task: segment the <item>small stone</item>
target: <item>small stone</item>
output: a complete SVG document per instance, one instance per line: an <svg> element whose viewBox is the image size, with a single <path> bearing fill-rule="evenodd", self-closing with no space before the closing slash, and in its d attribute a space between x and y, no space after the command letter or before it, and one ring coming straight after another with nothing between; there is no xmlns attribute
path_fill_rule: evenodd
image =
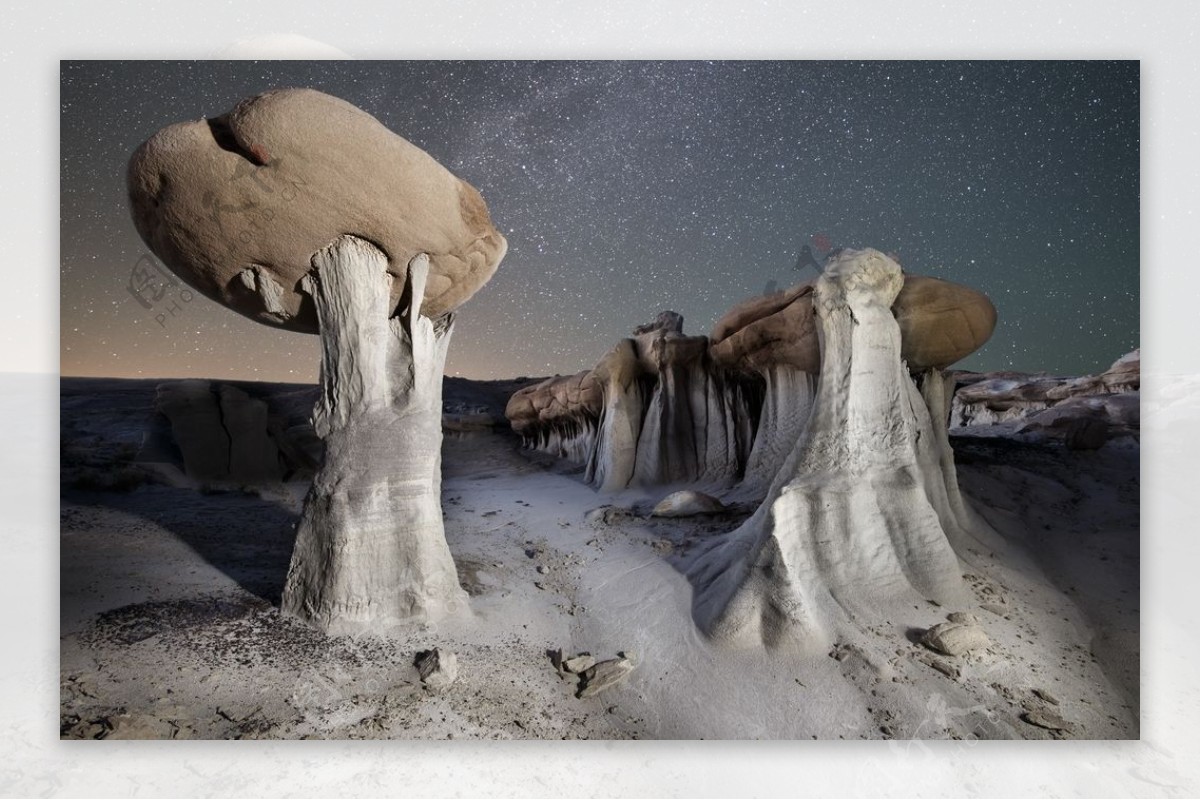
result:
<svg viewBox="0 0 1200 800"><path fill-rule="evenodd" d="M1009 613L1009 609L1005 606L993 603L984 603L979 607L984 610L988 611L999 616L1004 617Z"/></svg>
<svg viewBox="0 0 1200 800"><path fill-rule="evenodd" d="M628 509L610 505L604 505L591 510L585 514L585 521L594 526L607 526L612 524L622 518L631 516L631 511Z"/></svg>
<svg viewBox="0 0 1200 800"><path fill-rule="evenodd" d="M618 658L599 662L581 674L580 689L576 696L580 698L585 698L593 696L624 680L634 667L630 660L623 658Z"/></svg>
<svg viewBox="0 0 1200 800"><path fill-rule="evenodd" d="M658 517L680 517L720 513L726 510L725 505L719 500L706 494L691 490L684 490L670 494L656 505L651 514Z"/></svg>
<svg viewBox="0 0 1200 800"><path fill-rule="evenodd" d="M415 663L424 686L434 692L440 692L447 688L456 680L458 673L457 657L455 653L434 648L428 651L424 651L418 654Z"/></svg>
<svg viewBox="0 0 1200 800"><path fill-rule="evenodd" d="M987 648L991 643L981 627L974 625L945 622L932 626L921 638L921 643L934 651L951 656L958 656L974 650Z"/></svg>
<svg viewBox="0 0 1200 800"><path fill-rule="evenodd" d="M958 679L961 674L960 668L956 665L937 657L929 657L921 659L923 664L924 663L952 679Z"/></svg>
<svg viewBox="0 0 1200 800"><path fill-rule="evenodd" d="M953 612L947 615L947 620L954 623L968 625L979 625L979 620L975 615L969 612L961 612Z"/></svg>
<svg viewBox="0 0 1200 800"><path fill-rule="evenodd" d="M546 574L549 572L549 568L545 565L537 565L536 571L540 574Z"/></svg>
<svg viewBox="0 0 1200 800"><path fill-rule="evenodd" d="M534 586L539 590L545 590L545 586L540 582L534 582Z"/></svg>
<svg viewBox="0 0 1200 800"><path fill-rule="evenodd" d="M582 653L562 661L565 671L576 674L581 674L591 668L597 663L595 657L586 653Z"/></svg>
<svg viewBox="0 0 1200 800"><path fill-rule="evenodd" d="M1042 689L1033 689L1033 694L1044 701L1053 705L1058 705L1060 704L1058 699L1047 691Z"/></svg>
<svg viewBox="0 0 1200 800"><path fill-rule="evenodd" d="M1045 729L1055 731L1070 732L1071 729L1069 724L1059 716L1048 711L1036 710L1027 710L1021 715L1021 719L1029 724Z"/></svg>

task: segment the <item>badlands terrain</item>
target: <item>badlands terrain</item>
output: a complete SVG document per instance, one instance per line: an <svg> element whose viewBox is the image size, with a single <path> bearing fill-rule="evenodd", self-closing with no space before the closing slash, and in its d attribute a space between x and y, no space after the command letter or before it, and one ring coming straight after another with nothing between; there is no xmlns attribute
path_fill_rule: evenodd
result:
<svg viewBox="0 0 1200 800"><path fill-rule="evenodd" d="M279 611L302 503L321 452L308 420L318 388L310 385L63 378L61 384L61 735L65 738L740 738L826 739L1135 738L1139 736L1139 493L1137 352L1093 377L952 373L958 388L950 409L950 437L964 498L996 535L960 558L969 597L956 608L929 601L902 608L866 632L870 643L835 642L821 653L734 646L707 638L694 621L688 569L694 558L753 514L757 499L732 491L716 513L677 517L652 516L654 506L683 484L600 493L585 481L584 465L526 447L503 416L511 394L538 379L483 382L446 378L443 401L442 498L446 535L470 607L453 617L385 637L329 637ZM988 645L953 657L922 643L922 633L954 614L972 615ZM590 690L575 672L593 659L621 665L612 683L594 678ZM438 648L443 669L421 678L418 656Z"/></svg>

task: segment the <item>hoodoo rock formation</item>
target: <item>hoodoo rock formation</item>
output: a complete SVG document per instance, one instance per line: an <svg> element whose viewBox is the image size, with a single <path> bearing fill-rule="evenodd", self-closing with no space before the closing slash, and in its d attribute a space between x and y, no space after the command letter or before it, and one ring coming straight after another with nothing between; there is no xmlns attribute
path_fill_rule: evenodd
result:
<svg viewBox="0 0 1200 800"><path fill-rule="evenodd" d="M807 423L757 512L740 528L700 556L691 567L694 615L701 628L716 638L773 645L792 642L809 649L832 644L842 627L881 618L901 602L935 600L946 605L963 597L961 574L952 542L962 540L968 522L958 494L946 433L947 385L936 366L924 364L920 390L905 360L901 316L893 306L906 283L899 265L875 249L840 252L808 293L819 330L820 372ZM941 347L918 353L941 361ZM923 324L920 315L909 315L914 324Z"/></svg>
<svg viewBox="0 0 1200 800"><path fill-rule="evenodd" d="M588 482L610 492L628 487L685 483L721 488L737 484L741 493L762 498L803 431L814 401L821 364L820 336L814 309L816 281L807 281L785 291L740 302L718 320L710 337L683 335L680 315L668 311L621 342L593 369L570 376L552 378L514 394L505 413L529 446L586 464ZM934 278L907 275L891 309L901 334L901 357L914 375L940 370L977 349L991 336L997 312L985 296L974 290Z"/></svg>
<svg viewBox="0 0 1200 800"><path fill-rule="evenodd" d="M794 445L806 422L812 405L820 363L818 337L812 303L815 281L807 281L780 293L750 299L735 306L717 321L712 333L710 351L714 362L730 379L759 389L753 395L762 399L753 441L743 472L743 485L751 493L762 496Z"/></svg>
<svg viewBox="0 0 1200 800"><path fill-rule="evenodd" d="M173 271L206 295L260 322L322 336L321 395L313 412L315 429L325 443L324 459L305 502L283 597L283 610L330 632L358 632L441 615L466 604L443 532L440 498L441 381L455 310L492 276L507 248L478 192L368 114L339 99L312 90L287 89L248 98L220 117L168 126L150 138L132 155L127 178L134 222L144 241Z"/></svg>
<svg viewBox="0 0 1200 800"><path fill-rule="evenodd" d="M604 491L616 491L631 486L697 482L728 483L739 476L753 436L740 385L726 384L723 374L712 366L707 336L684 336L680 315L667 311L651 323L637 327L633 336L618 343L593 369L570 376L555 377L514 393L505 411L514 430L531 446L587 465L586 480Z"/></svg>

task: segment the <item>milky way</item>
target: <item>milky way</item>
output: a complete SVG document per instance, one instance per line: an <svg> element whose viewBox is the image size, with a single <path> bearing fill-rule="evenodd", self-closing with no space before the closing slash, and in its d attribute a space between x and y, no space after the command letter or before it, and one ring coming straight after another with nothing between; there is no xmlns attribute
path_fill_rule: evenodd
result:
<svg viewBox="0 0 1200 800"><path fill-rule="evenodd" d="M568 373L588 367L633 327L669 307L683 314L686 333L707 333L718 316L739 300L813 276L796 268L800 248L822 233L836 246L871 246L898 254L906 270L975 286L992 297L1001 317L993 340L959 367L1092 373L1139 344L1139 66L1128 62L196 62L64 62L62 73L62 368L63 374L226 377L312 381L317 374L317 338L268 329L198 296L169 313L170 296L147 310L128 290L131 271L146 251L129 218L124 186L125 163L137 144L168 123L222 113L243 97L282 86L312 86L357 104L481 190L510 249L496 276L459 314L447 372L485 378Z"/></svg>

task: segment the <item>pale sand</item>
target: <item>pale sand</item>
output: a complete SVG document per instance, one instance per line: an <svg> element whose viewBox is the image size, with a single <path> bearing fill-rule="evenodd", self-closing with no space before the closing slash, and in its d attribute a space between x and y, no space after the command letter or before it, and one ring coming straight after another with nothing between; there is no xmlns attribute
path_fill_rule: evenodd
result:
<svg viewBox="0 0 1200 800"><path fill-rule="evenodd" d="M691 589L682 571L697 546L738 526L753 508L743 505L724 515L685 519L649 518L650 508L676 486L604 496L582 483L582 469L519 448L511 433L494 431L445 439L443 503L448 541L474 616L384 638L326 638L277 611L305 483L263 497L146 485L130 493L64 490L62 501L61 709L64 736L519 738L1136 738L1138 734L1138 449L1131 439L1119 440L1096 452L1072 453L1055 444L1024 444L1008 438L954 437L961 487L974 506L1005 536L1003 552L974 554L965 569L974 600L966 610L925 605L896 609L891 621L871 627L871 652L849 647L805 657L786 651L734 650L706 641L691 619ZM153 383L65 381L63 418L81 421L63 440L99 433L118 440L137 432L153 395ZM973 611L994 644L988 651L944 660L959 667L958 679L940 672L916 635L957 609ZM592 698L576 699L574 682L560 678L546 653L552 647L607 658L629 651L637 666L624 682ZM417 651L435 646L458 653L459 680L441 695L422 689L412 661ZM447 383L446 399L504 404L496 385ZM1039 711L1061 716L1071 730L1055 733L1021 720L1022 713ZM584 519L587 511L609 503L637 511L596 525ZM1057 706L1033 694L1036 688L1058 700ZM979 608L994 603L1004 615Z"/></svg>

